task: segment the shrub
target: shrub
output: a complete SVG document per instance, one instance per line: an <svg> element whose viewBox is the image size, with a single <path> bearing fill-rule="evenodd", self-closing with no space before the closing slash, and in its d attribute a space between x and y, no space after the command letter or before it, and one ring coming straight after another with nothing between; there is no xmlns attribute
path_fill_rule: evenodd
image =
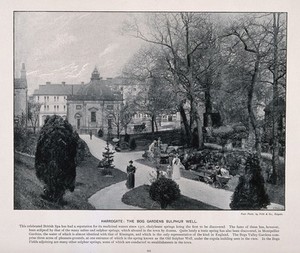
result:
<svg viewBox="0 0 300 253"><path fill-rule="evenodd" d="M114 153L110 148L108 141L107 141L106 145L105 150L102 154L103 155L102 164L103 162L103 167L109 170L110 169L114 168L115 166L113 165L114 157ZM98 168L99 167L101 167L99 162Z"/></svg>
<svg viewBox="0 0 300 253"><path fill-rule="evenodd" d="M261 173L261 169L257 155L251 153L246 161L245 174L239 178L239 182L234 192L230 205L231 209L240 210L258 210L262 208L266 208L270 203L269 198L265 190L264 185L264 179Z"/></svg>
<svg viewBox="0 0 300 253"><path fill-rule="evenodd" d="M131 150L135 150L137 146L136 143L135 139L134 138L130 139L129 146L129 147Z"/></svg>
<svg viewBox="0 0 300 253"><path fill-rule="evenodd" d="M170 179L164 177L160 177L160 178L151 184L149 192L151 199L160 203L162 209L165 209L167 206L180 197L180 190L178 184L174 181Z"/></svg>
<svg viewBox="0 0 300 253"><path fill-rule="evenodd" d="M43 197L51 201L60 202L66 190L74 191L76 174L76 160L77 145L79 137L77 133L74 133L71 125L60 116L55 115L47 118L45 123L41 130L37 145L35 157L35 166L37 178L45 183L44 192Z"/></svg>
<svg viewBox="0 0 300 253"><path fill-rule="evenodd" d="M99 129L98 132L98 137L101 137L99 138L103 137L104 134L102 129Z"/></svg>

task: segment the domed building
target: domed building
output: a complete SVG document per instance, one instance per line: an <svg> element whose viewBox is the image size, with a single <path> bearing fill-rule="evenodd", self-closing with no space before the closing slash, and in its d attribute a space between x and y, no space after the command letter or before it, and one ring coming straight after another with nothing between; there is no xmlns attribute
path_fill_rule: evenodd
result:
<svg viewBox="0 0 300 253"><path fill-rule="evenodd" d="M67 118L69 122L78 133L87 133L91 131L96 134L101 128L106 135L108 132L115 133L116 131L113 123L116 112L119 112L123 103L123 97L121 92L112 90L110 86L111 80L103 80L100 76L99 70L95 66L95 68L91 75L90 83L82 85L74 95L68 95L67 100Z"/></svg>

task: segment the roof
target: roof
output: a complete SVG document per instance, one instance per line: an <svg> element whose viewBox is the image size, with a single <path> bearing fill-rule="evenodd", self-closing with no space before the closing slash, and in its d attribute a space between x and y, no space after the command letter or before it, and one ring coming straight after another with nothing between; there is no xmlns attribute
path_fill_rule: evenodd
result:
<svg viewBox="0 0 300 253"><path fill-rule="evenodd" d="M22 89L27 88L27 81L26 79L16 78L14 80L14 88L17 89Z"/></svg>
<svg viewBox="0 0 300 253"><path fill-rule="evenodd" d="M81 84L47 84L45 85L39 85L39 89L37 89L34 91L34 95L69 95L76 94L78 91L83 85Z"/></svg>
<svg viewBox="0 0 300 253"><path fill-rule="evenodd" d="M84 99L84 95L87 98L93 98L93 100L122 100L122 95L120 92L116 92L111 89L107 84L108 84L107 80L92 80L91 82L85 85L81 86L76 95L82 96L80 97ZM72 99L71 96L70 99Z"/></svg>

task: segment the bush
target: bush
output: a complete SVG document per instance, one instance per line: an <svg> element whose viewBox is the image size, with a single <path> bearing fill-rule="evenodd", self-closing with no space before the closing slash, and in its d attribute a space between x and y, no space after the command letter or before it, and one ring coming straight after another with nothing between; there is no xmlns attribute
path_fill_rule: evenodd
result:
<svg viewBox="0 0 300 253"><path fill-rule="evenodd" d="M131 150L135 150L137 146L136 143L135 139L134 138L130 139L129 146L129 147Z"/></svg>
<svg viewBox="0 0 300 253"><path fill-rule="evenodd" d="M104 134L102 129L99 129L98 132L98 137L101 137L99 138L103 137Z"/></svg>
<svg viewBox="0 0 300 253"><path fill-rule="evenodd" d="M180 197L180 190L178 184L174 181L170 179L162 177L157 180L151 184L149 192L151 199L160 203L162 209L165 209L167 206Z"/></svg>
<svg viewBox="0 0 300 253"><path fill-rule="evenodd" d="M246 161L245 174L239 178L239 182L234 192L230 205L231 209L240 210L258 210L262 208L266 208L270 203L269 198L265 190L264 185L264 179L261 173L261 169L257 155L251 153Z"/></svg>
<svg viewBox="0 0 300 253"><path fill-rule="evenodd" d="M43 197L51 201L60 202L66 190L74 191L76 174L76 161L77 145L79 137L77 133L74 133L71 125L60 116L55 115L47 118L45 123L41 130L37 145L35 157L35 166L37 178L45 183L44 193Z"/></svg>

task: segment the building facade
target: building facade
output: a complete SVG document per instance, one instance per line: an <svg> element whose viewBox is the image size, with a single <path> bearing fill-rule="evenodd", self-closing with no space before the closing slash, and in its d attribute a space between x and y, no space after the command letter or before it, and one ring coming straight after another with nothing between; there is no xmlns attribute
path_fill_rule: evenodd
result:
<svg viewBox="0 0 300 253"><path fill-rule="evenodd" d="M118 121L119 113L123 104L123 97L121 92L117 90L112 90L111 85L112 79L104 80L101 77L96 67L91 75L91 79L88 84L82 85L76 94L67 96L67 118L70 124L80 133L87 133L91 131L95 134L101 129L104 134L116 134L117 132L119 122Z"/></svg>
<svg viewBox="0 0 300 253"><path fill-rule="evenodd" d="M47 116L50 116L55 114L60 116L66 119L67 117L67 98L69 95L76 94L79 89L80 89L81 85L79 84L66 84L64 81L60 84L52 84L48 82L44 85L39 85L39 89L35 90L33 96L33 101L36 103L40 103L41 105L39 117L39 121L38 125L39 127L43 126L45 120Z"/></svg>

